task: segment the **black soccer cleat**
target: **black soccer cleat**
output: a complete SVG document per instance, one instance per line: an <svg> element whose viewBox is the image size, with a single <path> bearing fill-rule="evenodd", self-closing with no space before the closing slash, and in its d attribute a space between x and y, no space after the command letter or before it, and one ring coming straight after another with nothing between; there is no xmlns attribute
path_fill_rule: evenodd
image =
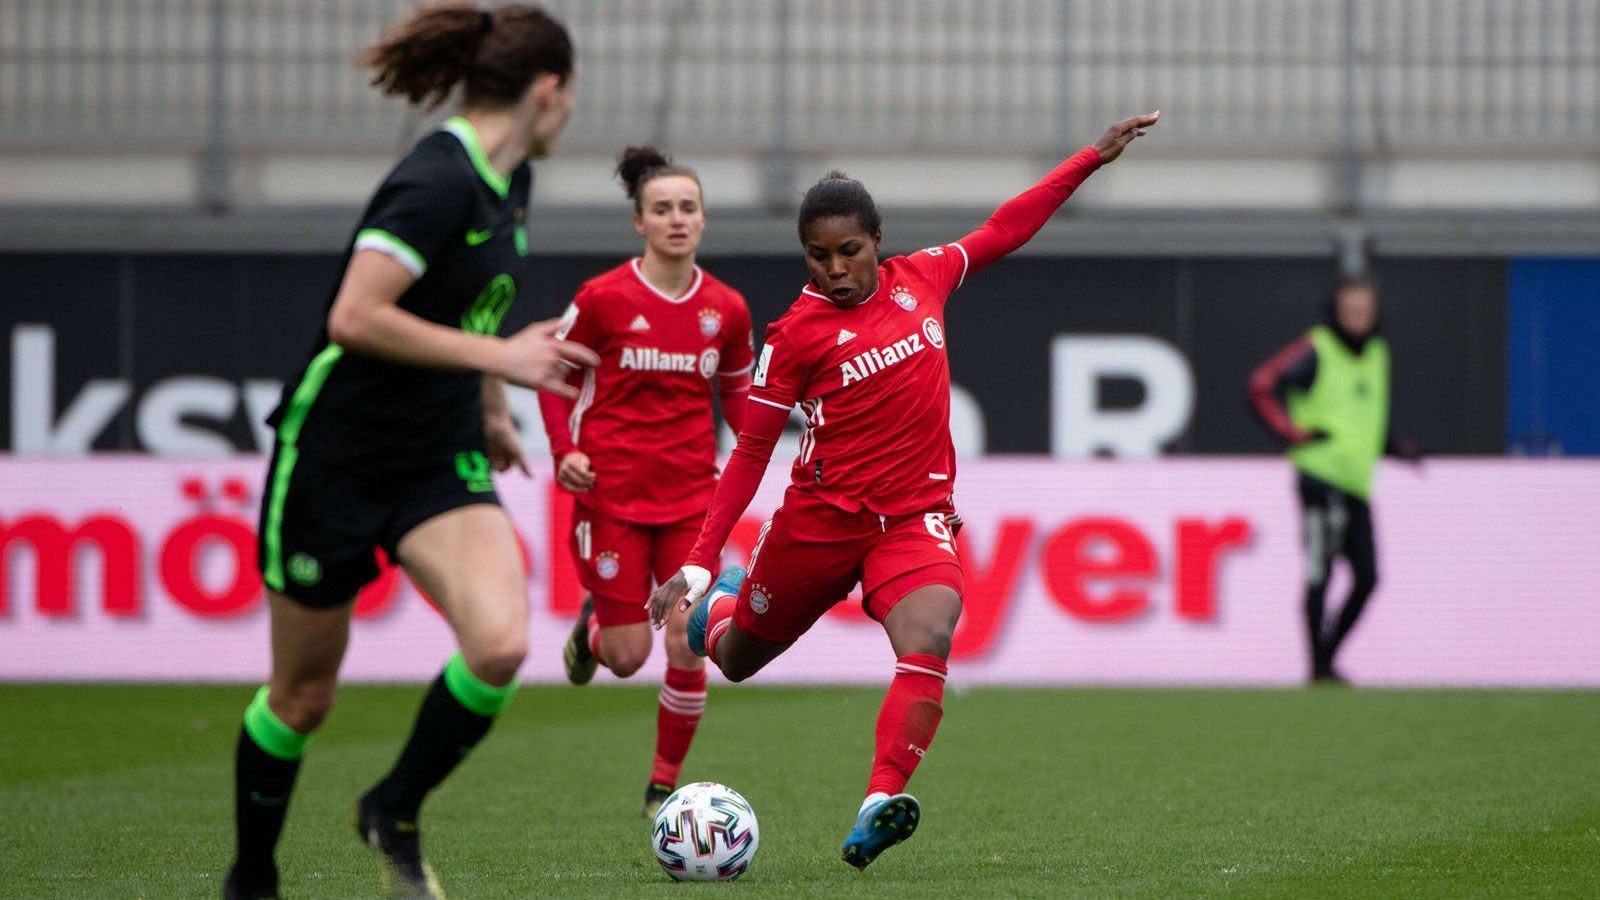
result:
<svg viewBox="0 0 1600 900"><path fill-rule="evenodd" d="M642 814L644 818L651 819L655 817L666 799L674 793L675 789L673 785L651 782L645 790L643 810Z"/></svg>
<svg viewBox="0 0 1600 900"><path fill-rule="evenodd" d="M1323 667L1314 668L1311 678L1313 684L1348 687L1350 683L1344 676L1330 665Z"/></svg>
<svg viewBox="0 0 1600 900"><path fill-rule="evenodd" d="M420 834L416 822L385 815L377 807L373 792L369 792L358 801L355 810L356 829L362 840L378 854L382 867L385 895L396 900L443 900L444 894L432 869L420 856Z"/></svg>
<svg viewBox="0 0 1600 900"><path fill-rule="evenodd" d="M563 657L566 674L570 682L575 685L583 685L591 681L596 673L598 662L590 649L588 639L588 627L593 614L592 596L586 595L583 602L578 619L564 646Z"/></svg>
<svg viewBox="0 0 1600 900"><path fill-rule="evenodd" d="M279 895L277 889L277 874L275 870L271 872L270 878L251 883L241 878L239 868L236 863L226 875L222 888L222 900L277 900Z"/></svg>

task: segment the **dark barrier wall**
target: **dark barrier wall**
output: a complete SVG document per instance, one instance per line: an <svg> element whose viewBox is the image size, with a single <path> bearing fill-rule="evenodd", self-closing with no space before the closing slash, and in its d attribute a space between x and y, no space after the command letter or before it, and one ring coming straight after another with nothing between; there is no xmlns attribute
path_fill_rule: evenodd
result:
<svg viewBox="0 0 1600 900"><path fill-rule="evenodd" d="M1251 368L1319 319L1336 268L1330 259L1097 259L1025 257L1002 262L973 278L952 298L947 319L954 379L981 425L978 447L997 453L1137 453L1141 447L1181 453L1263 453L1277 450L1249 413L1244 391ZM271 407L276 384L293 375L310 349L338 263L334 256L0 254L0 321L5 389L0 392L0 450L145 450L175 422L220 450L258 448L263 431L250 423ZM1395 365L1394 426L1439 454L1494 454L1505 450L1507 264L1499 260L1381 259L1375 263ZM759 330L791 303L807 275L798 252L794 256L708 259L705 267L746 294ZM579 283L619 262L612 258L556 257L536 259L503 330L559 313Z"/></svg>

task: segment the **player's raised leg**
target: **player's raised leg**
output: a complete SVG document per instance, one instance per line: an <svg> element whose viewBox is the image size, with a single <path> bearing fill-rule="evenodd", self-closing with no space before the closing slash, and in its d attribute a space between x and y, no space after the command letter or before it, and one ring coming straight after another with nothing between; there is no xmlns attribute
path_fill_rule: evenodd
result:
<svg viewBox="0 0 1600 900"><path fill-rule="evenodd" d="M737 567L726 568L715 583L707 587L709 573L696 585L689 584L690 566L675 576L652 596L652 615L677 607L682 599L698 598L687 625L689 649L707 656L730 681L741 682L761 670L809 630L823 614L846 597L861 578L861 558L881 529L879 517L865 513L845 513L791 492L762 530L752 553L749 576ZM795 523L801 523L801 533L794 532Z"/></svg>
<svg viewBox="0 0 1600 900"><path fill-rule="evenodd" d="M735 613L741 603L748 604L750 593L748 587L740 591L738 581L743 579L743 570L735 566L723 572L715 586L690 611L685 643L694 653L703 648L704 655L732 682L742 682L757 673L791 646L793 642L775 642L754 635L735 622Z"/></svg>
<svg viewBox="0 0 1600 900"><path fill-rule="evenodd" d="M397 545L398 559L412 580L440 606L455 632L460 648L428 690L407 743L391 771L358 802L358 823L363 839L383 856L392 891L397 885L419 896L434 896L439 892L431 870L422 860L417 819L422 802L485 735L516 689L516 674L526 654L528 626L524 569L509 519L497 505L476 504L437 515L411 530Z"/></svg>
<svg viewBox="0 0 1600 900"><path fill-rule="evenodd" d="M886 849L912 836L922 816L918 802L903 790L931 744L942 717L942 699L952 635L961 610L960 596L950 584L928 584L911 591L891 607L882 619L897 658L894 675L880 711L875 733L875 752L867 792L855 824L842 846L843 859L857 868L864 868Z"/></svg>
<svg viewBox="0 0 1600 900"><path fill-rule="evenodd" d="M274 667L268 684L260 689L246 709L237 747L235 807L237 835L236 858L224 882L224 898L277 897L278 875L274 855L301 759L312 733L322 723L332 706L338 672L348 641L353 602L330 609L312 608L268 590Z"/></svg>

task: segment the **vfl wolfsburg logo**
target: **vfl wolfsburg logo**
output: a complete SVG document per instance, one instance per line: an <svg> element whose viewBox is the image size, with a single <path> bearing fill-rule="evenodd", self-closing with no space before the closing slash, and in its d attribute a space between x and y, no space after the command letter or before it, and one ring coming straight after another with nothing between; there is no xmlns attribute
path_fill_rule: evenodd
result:
<svg viewBox="0 0 1600 900"><path fill-rule="evenodd" d="M476 493L483 493L494 490L491 478L491 465L485 454L480 450L458 452L454 458L455 471L459 478L464 481L469 492Z"/></svg>
<svg viewBox="0 0 1600 900"><path fill-rule="evenodd" d="M312 586L319 582L322 576L322 571L320 563L316 558L305 552L299 552L290 557L287 564L287 571L290 578L297 583L304 586Z"/></svg>
<svg viewBox="0 0 1600 900"><path fill-rule="evenodd" d="M477 296L461 317L461 327L464 332L492 335L497 333L501 321L515 298L515 283L510 275L501 274L494 277Z"/></svg>

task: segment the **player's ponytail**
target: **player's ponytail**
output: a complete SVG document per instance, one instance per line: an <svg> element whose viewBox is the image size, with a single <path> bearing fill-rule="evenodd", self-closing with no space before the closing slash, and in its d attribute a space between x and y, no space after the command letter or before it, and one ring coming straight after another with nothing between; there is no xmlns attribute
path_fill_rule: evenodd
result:
<svg viewBox="0 0 1600 900"><path fill-rule="evenodd" d="M644 186L655 178L671 175L682 175L692 178L699 185L700 181L696 172L688 167L674 164L671 158L663 154L652 145L628 146L618 157L615 174L623 184L626 194L633 203L636 212L642 212L642 194Z"/></svg>
<svg viewBox="0 0 1600 900"><path fill-rule="evenodd" d="M867 235L877 235L881 228L881 215L872 197L862 183L837 170L832 170L807 191L800 206L798 221L798 230L801 242L805 242L806 228L814 221L825 218L854 217Z"/></svg>
<svg viewBox="0 0 1600 900"><path fill-rule="evenodd" d="M536 5L508 3L491 10L480 10L471 3L460 0L417 7L410 16L386 30L380 40L362 53L359 64L374 71L371 83L388 95L399 95L430 110L446 100L458 84L464 85L464 101L468 106L503 107L517 102L539 74L554 73L564 82L573 70L575 53L569 36L562 24Z"/></svg>

